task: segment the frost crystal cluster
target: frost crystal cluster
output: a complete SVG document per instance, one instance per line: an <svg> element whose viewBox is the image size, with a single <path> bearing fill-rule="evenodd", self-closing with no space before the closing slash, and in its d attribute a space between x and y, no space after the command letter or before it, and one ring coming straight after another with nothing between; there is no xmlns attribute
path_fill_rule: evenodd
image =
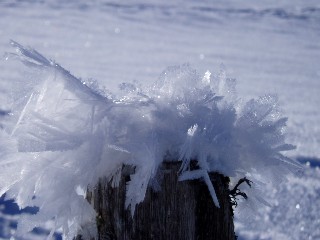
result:
<svg viewBox="0 0 320 240"><path fill-rule="evenodd" d="M213 77L208 70L202 77L187 65L167 68L153 85L133 83L123 83L115 94L99 89L96 83L79 80L53 61L47 59L34 50L12 42L17 52L6 55L10 58L17 58L27 66L25 75L16 81L9 95L10 109L8 115L2 118L0 137L0 165L1 169L0 186L1 194L6 193L6 198L14 198L20 207L35 206L39 208L38 214L22 216L19 221L17 235L22 235L50 220L54 222L51 234L57 229L62 229L65 239L72 239L84 225L95 222L95 211L85 198L85 192L96 185L101 177L106 177L116 185L119 173L123 165L135 165L135 172L127 186L126 207L131 209L132 215L137 204L144 200L146 189L151 182L157 181L156 177L157 169L163 160L181 161L180 180L202 179L207 185L215 205L220 206L213 186L208 176L208 172L217 171L229 177L241 177L250 175L253 182L255 178L276 181L284 176L287 171L297 166L295 162L280 153L294 147L284 142L283 128L286 122L286 118L281 118L277 105L277 99L273 96L266 96L243 103L236 96L234 80L226 78L224 71ZM196 160L199 170L190 170L190 160Z"/></svg>

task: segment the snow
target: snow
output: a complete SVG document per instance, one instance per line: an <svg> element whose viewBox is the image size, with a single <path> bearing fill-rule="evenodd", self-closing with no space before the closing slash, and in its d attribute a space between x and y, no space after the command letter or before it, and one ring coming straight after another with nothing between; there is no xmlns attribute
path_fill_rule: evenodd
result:
<svg viewBox="0 0 320 240"><path fill-rule="evenodd" d="M284 184L280 184L278 188L275 189L269 186L264 186L264 190L269 194L267 200L271 203L273 207L259 207L254 213L254 217L249 221L236 221L236 227L241 234L241 239L319 239L320 235L319 224L320 224L319 211L319 192L320 188L319 179L319 167L312 168L308 165L302 175L298 176L290 176L289 181ZM239 207L240 215L238 211L236 215L237 216L248 213L241 213L241 209Z"/></svg>
<svg viewBox="0 0 320 240"><path fill-rule="evenodd" d="M178 65L188 61L202 76L208 70L217 74L220 62L226 65L221 67L228 76L237 78L237 92L244 102L253 97L277 92L281 109L288 118L287 140L297 146L296 150L288 152L291 157L309 157L318 160L320 155L319 148L319 81L319 3L315 1L248 1L240 3L236 1L176 1L164 2L155 1L125 1L115 3L111 1L4 1L0 3L0 53L11 51L8 42L11 38L23 44L31 46L53 59L78 76L95 89L95 85L104 86L112 92L117 92L117 85L122 82L137 80L144 85L151 84L167 66ZM270 210L264 210L264 214L269 216L262 225L270 227L268 238L277 238L272 234L278 232L282 236L293 239L304 239L302 232L285 231L290 226L300 228L299 223L303 221L310 226L319 218L317 204L315 204L314 215L312 219L303 214L300 218L272 218L277 212ZM24 86L25 80L20 78L22 69L16 62L1 61L0 66L1 116L11 107L8 102L9 84L11 80L22 79L16 86ZM261 187L270 198L266 198L272 202L272 198L285 202L290 198L296 202L303 198L310 205L317 200L317 192L309 198L291 191L279 191L277 195L272 194L272 188L266 188L262 183ZM247 239L262 238L261 232L267 232L263 229L252 226L243 225L238 234L245 232ZM78 144L74 136L69 136L70 142L57 139L50 147L56 150L67 143L69 148ZM304 191L314 191L320 182L314 177L315 185L305 186ZM308 173L297 179L301 183L312 178ZM188 114L188 107L182 104L178 108L181 113ZM128 151L113 144L108 144L110 149ZM304 227L306 234L316 237L311 229ZM15 94L23 96L24 90L19 88ZM278 207L277 211L284 215L288 211ZM106 97L110 95L108 91L98 91ZM20 110L27 99L23 99L17 110ZM283 228L272 228L281 222ZM129 89L134 85L127 84L122 87ZM38 142L31 147L43 147ZM203 77L205 83L209 77Z"/></svg>

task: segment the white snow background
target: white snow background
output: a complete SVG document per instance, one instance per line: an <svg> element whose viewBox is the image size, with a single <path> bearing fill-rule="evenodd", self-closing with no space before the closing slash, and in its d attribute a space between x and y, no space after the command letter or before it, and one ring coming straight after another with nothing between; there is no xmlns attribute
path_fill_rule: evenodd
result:
<svg viewBox="0 0 320 240"><path fill-rule="evenodd" d="M251 98L271 93L277 93L283 115L288 117L287 141L297 146L296 150L288 152L290 156L310 165L301 175L291 176L286 184L281 184L277 190L272 187L264 186L269 202L273 204L272 208L259 206L253 213L244 207L237 216L254 214L255 220L250 222L243 220L236 221L237 233L241 239L320 239L320 207L319 196L320 190L318 162L320 155L319 98L320 58L320 4L316 1L296 1L209 1L113 1L0 1L0 53L13 52L8 39L13 39L24 45L28 45L57 62L66 69L84 81L94 79L100 85L115 92L118 84L135 80L145 84L154 82L168 66L179 65L187 62L203 76L207 70L217 74L223 68L228 77L236 78L238 96L245 102ZM8 82L19 75L20 65L13 61L5 61L5 56L0 63L1 109L8 109ZM13 223L19 216L8 213L4 208L2 215L2 236L10 239ZM44 237L41 233L24 238L32 239Z"/></svg>

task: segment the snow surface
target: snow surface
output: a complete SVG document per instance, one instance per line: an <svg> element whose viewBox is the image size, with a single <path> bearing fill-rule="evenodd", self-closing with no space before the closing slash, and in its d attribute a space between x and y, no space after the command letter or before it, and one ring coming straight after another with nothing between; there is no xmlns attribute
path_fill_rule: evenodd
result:
<svg viewBox="0 0 320 240"><path fill-rule="evenodd" d="M265 207L257 208L252 217L249 221L236 221L236 227L241 234L241 239L281 239L285 240L294 239L320 239L320 225L319 210L320 202L319 198L320 190L320 172L319 165L315 168L310 167L310 162L307 161L306 168L302 175L298 176L291 176L288 182L279 185L279 188L276 189L269 186L264 186L264 190L268 193L267 199L273 207ZM246 208L238 208L236 216L247 215Z"/></svg>
<svg viewBox="0 0 320 240"><path fill-rule="evenodd" d="M100 86L104 85L108 89L115 91L119 83L135 80L151 84L167 66L176 65L188 62L202 75L209 69L213 72L218 72L220 62L224 63L226 75L237 78L237 91L242 99L247 99L268 93L277 93L281 108L289 118L287 131L288 142L297 145L297 150L290 152L292 157L302 156L317 160L320 156L319 139L319 76L320 43L319 38L319 3L315 1L296 1L248 1L240 3L236 1L171 1L166 3L161 1L123 1L119 2L105 1L2 1L0 7L0 52L11 51L8 41L12 39L33 47L61 64L73 73L85 80L91 78L90 82L96 79ZM314 206L314 216L309 218L309 207L301 207L300 212L304 214L280 218L276 217L276 212L266 208L260 207L264 221L260 228L241 225L239 235L245 232L248 239L276 239L280 236L292 239L303 239L307 236L317 240L317 232L307 228L293 234L290 227L300 229L301 222L311 226L318 223L320 212L317 202L319 183L316 169L310 168L308 173L295 180L301 184L279 185L281 189L287 189L272 195L272 188L267 188L269 195L294 207L303 200L305 206ZM9 110L7 99L9 81L20 76L20 67L15 63L1 61L0 66L1 109ZM277 212L285 216L288 210L284 208L277 208ZM310 192L314 194L296 194L295 185L300 192ZM314 184L301 185L309 179L314 180ZM283 228L274 228L278 224ZM270 235L263 235L266 231Z"/></svg>

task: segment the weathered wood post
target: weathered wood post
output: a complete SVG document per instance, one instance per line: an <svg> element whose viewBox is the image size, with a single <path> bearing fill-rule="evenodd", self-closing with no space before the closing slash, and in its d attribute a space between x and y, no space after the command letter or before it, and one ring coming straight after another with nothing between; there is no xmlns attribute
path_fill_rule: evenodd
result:
<svg viewBox="0 0 320 240"><path fill-rule="evenodd" d="M233 213L228 190L229 178L217 173L211 173L210 178L215 188L220 205L220 209L215 206L205 183L199 180L185 181L178 181L178 171L181 163L175 162L164 162L159 169L162 173L161 191L156 192L149 186L144 201L136 206L135 213L132 219L130 210L125 209L126 184L130 179L130 175L134 172L133 168L127 168L122 171L120 184L118 188L112 188L111 184L102 179L93 192L88 194L88 200L93 203L98 215L97 219L98 235L98 240L146 240L150 239L159 240L205 240L209 239L216 240L235 240L233 217Z"/></svg>

